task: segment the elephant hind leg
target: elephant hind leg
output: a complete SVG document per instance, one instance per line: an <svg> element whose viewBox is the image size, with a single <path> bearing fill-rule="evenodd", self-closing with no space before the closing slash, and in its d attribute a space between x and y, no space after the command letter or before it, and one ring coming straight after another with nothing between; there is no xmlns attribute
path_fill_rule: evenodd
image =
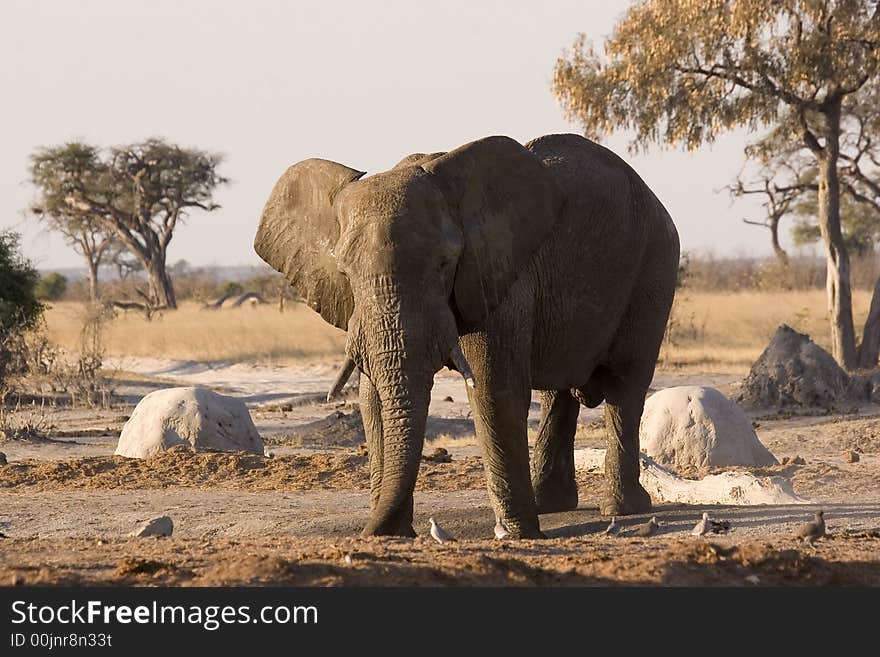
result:
<svg viewBox="0 0 880 657"><path fill-rule="evenodd" d="M605 415L607 445L605 467L606 490L599 510L606 515L624 515L648 511L651 506L650 497L640 483L639 428L646 395L653 376L675 290L678 255L677 238L672 230L660 233L654 246L649 251L614 340L606 357L602 385L606 402Z"/></svg>
<svg viewBox="0 0 880 657"><path fill-rule="evenodd" d="M578 493L575 475L573 451L579 406L578 402L567 389L560 391L545 391L541 392L542 408L542 416L532 460L532 481L539 513L550 513L575 509L578 503Z"/></svg>
<svg viewBox="0 0 880 657"><path fill-rule="evenodd" d="M639 425L644 403L644 397L647 386L635 385L630 381L609 376L606 391L605 422L606 426L605 491L600 504L600 512L605 516L627 515L648 511L651 507L651 498L639 482L640 472L639 445Z"/></svg>

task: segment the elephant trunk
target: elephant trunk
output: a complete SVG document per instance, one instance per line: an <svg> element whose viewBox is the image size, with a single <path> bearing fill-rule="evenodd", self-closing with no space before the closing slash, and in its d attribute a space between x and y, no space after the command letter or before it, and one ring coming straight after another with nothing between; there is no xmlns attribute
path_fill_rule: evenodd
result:
<svg viewBox="0 0 880 657"><path fill-rule="evenodd" d="M363 355L366 371L378 392L382 432L382 473L378 499L369 522L364 530L364 535L412 535L412 496L420 466L431 390L435 371L439 369L431 355L437 348L429 343L427 324L422 318L411 317L409 321L398 313L385 313L379 324L383 326L367 338Z"/></svg>

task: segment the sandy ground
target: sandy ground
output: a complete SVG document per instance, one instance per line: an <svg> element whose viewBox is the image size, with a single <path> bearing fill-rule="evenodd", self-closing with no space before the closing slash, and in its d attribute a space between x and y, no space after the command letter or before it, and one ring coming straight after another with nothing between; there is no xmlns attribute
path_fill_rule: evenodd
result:
<svg viewBox="0 0 880 657"><path fill-rule="evenodd" d="M384 540L357 538L370 509L366 462L355 419L356 395L351 391L335 404L323 402L335 370L333 365L260 367L127 358L112 363L120 403L106 410L43 408L41 422L51 440L7 441L0 446L10 463L0 469L0 584L359 585L782 585L880 585L880 407L864 406L841 415L792 417L753 412L760 440L780 459L800 456L799 462L750 471L756 474L788 477L796 493L816 502L805 506L711 506L711 515L732 522L731 534L709 540L692 537L689 532L704 508L659 503L653 512L662 523L657 537L607 539L600 534L608 522L597 511L602 480L599 474L579 473L580 506L576 511L541 516L547 541L491 542L493 522L463 383L456 374L440 372L433 391L425 453L447 448L452 462L423 461L416 493L416 530L424 534L432 514L460 541L442 547L425 538ZM142 462L112 456L118 435L135 402L150 391L171 385L205 385L245 400L272 456L203 453L175 450ZM712 385L733 396L741 377L714 373L660 372L653 383L654 389L683 384ZM137 522L167 512L175 521L173 538L137 539L125 537ZM824 508L830 535L809 549L791 535L818 508ZM601 408L581 410L578 446L601 447ZM541 410L535 397L528 421L536 427ZM639 515L623 521L629 529L647 518ZM853 449L860 461L849 464L843 454Z"/></svg>

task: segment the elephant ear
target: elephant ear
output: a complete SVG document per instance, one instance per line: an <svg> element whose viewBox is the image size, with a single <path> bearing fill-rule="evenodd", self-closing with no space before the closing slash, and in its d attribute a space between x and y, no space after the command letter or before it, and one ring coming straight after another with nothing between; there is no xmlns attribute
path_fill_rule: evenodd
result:
<svg viewBox="0 0 880 657"><path fill-rule="evenodd" d="M339 270L332 251L339 238L340 228L331 201L345 185L361 177L364 173L334 162L320 159L309 159L291 166L276 183L264 208L254 243L255 252L273 268L282 273L290 284L325 321L346 331L353 308L353 299L349 283Z"/></svg>
<svg viewBox="0 0 880 657"><path fill-rule="evenodd" d="M432 175L445 196L452 212L460 221L464 244L454 280L453 296L461 318L468 327L477 326L504 298L508 290L548 235L564 204L564 197L560 186L541 161L517 142L507 137L495 136L472 142L422 165Z"/></svg>

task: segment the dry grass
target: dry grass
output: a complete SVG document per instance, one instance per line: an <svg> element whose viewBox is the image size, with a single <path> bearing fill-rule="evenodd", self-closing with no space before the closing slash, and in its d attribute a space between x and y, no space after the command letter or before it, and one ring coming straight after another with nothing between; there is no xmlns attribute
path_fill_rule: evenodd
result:
<svg viewBox="0 0 880 657"><path fill-rule="evenodd" d="M661 353L660 367L670 368L685 367L708 371L745 372L766 346L775 329L783 323L810 336L824 348L830 349L825 290L779 291L706 292L683 289L677 295L672 315L671 340L665 344ZM853 293L854 318L858 336L866 316L870 302L870 292L856 289Z"/></svg>
<svg viewBox="0 0 880 657"><path fill-rule="evenodd" d="M186 303L176 311L166 312L150 321L135 313L120 314L105 327L104 345L107 354L115 356L140 356L203 361L245 361L276 364L338 360L344 349L345 333L328 325L312 310L301 304L289 304L282 314L275 305L223 309L215 311L203 310L199 305ZM83 319L83 306L76 303L55 303L46 315L50 339L64 349L76 350Z"/></svg>
<svg viewBox="0 0 880 657"><path fill-rule="evenodd" d="M343 350L345 334L324 323L317 314L301 304L294 304L280 314L275 306L204 311L194 304L184 304L179 310L149 321L134 313L121 314L106 326L105 348L108 355L161 357L185 360L214 361L243 361L275 364L337 360ZM783 322L807 334L827 349L829 332L824 290L782 291L707 292L684 289L679 291L674 308L671 338L663 347L660 368L691 368L705 371L744 372L761 353L775 329ZM75 303L56 303L46 315L51 338L60 347L75 350L78 346L83 314L82 307ZM870 301L869 292L857 290L853 297L857 334L863 324Z"/></svg>

